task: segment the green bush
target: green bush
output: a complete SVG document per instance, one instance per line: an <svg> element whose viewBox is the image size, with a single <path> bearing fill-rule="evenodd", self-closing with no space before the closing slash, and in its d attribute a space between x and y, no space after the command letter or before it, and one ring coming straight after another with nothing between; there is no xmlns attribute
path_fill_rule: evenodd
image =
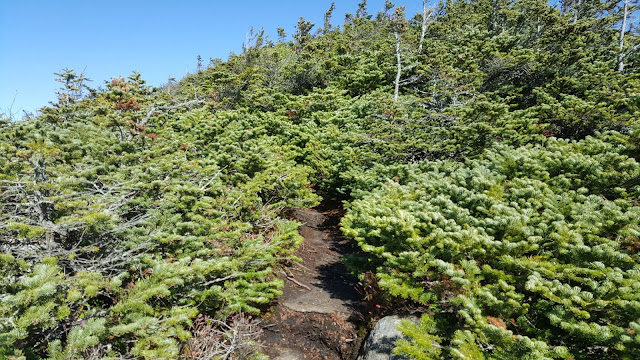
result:
<svg viewBox="0 0 640 360"><path fill-rule="evenodd" d="M398 348L421 358L430 358L434 346L453 358L479 358L477 354L496 359L551 358L632 358L640 349L640 224L640 209L629 199L637 199L640 188L624 184L640 175L640 164L620 153L620 146L592 138L578 142L551 140L546 147L532 146L517 148L497 146L480 160L469 161L455 169L436 162L428 171L410 178L404 185L391 181L353 202L342 222L344 234L355 240L368 255L371 266L375 267L380 285L392 294L433 309L418 328L407 323L404 330L412 339Z"/></svg>

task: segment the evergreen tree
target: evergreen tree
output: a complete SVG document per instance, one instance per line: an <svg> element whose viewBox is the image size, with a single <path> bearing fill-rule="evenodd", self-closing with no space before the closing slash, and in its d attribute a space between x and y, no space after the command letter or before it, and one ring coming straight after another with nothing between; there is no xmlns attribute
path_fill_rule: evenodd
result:
<svg viewBox="0 0 640 360"><path fill-rule="evenodd" d="M335 9L335 3L333 2L332 1L331 6L327 10L324 15L324 25L322 31L325 34L331 31L332 27L331 20L333 13Z"/></svg>

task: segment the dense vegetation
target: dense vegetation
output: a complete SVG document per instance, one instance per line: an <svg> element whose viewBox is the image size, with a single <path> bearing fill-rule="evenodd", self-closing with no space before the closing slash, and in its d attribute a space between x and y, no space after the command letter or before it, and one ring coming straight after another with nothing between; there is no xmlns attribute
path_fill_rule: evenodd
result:
<svg viewBox="0 0 640 360"><path fill-rule="evenodd" d="M404 324L409 340L400 342L395 350L420 359L634 359L640 354L640 140L639 33L627 25L635 8L631 2L567 1L554 6L535 0L460 0L441 3L411 18L390 3L373 17L364 2L338 26L331 25L332 5L319 29L302 17L290 42L281 28L277 43L254 31L241 54L199 65L197 73L158 88L148 87L138 73L113 79L100 88L90 89L86 78L68 69L57 75L62 85L57 102L25 121L0 120L0 358L31 359L131 358L154 359L260 356L238 329L252 326L249 316L280 294L282 283L272 270L289 260L301 240L295 223L282 215L287 206L314 207L323 195L345 198L348 211L341 224L347 237L359 243L363 254L349 259L351 268L393 298L423 313L420 325ZM213 341L206 354L197 351L205 341ZM205 322L213 331L197 331Z"/></svg>

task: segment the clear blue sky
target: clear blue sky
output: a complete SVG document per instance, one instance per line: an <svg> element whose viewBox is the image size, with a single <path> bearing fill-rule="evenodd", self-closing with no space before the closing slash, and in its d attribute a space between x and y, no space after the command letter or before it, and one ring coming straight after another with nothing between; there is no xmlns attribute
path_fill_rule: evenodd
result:
<svg viewBox="0 0 640 360"><path fill-rule="evenodd" d="M198 54L207 62L210 57L226 59L231 51L238 53L250 27L258 29L263 27L272 40L276 40L276 28L281 25L291 35L300 16L320 26L326 9L330 6L332 0L292 0L274 1L242 0L231 1L159 0L84 0L0 0L0 112L17 114L18 119L22 117L22 110L34 111L54 100L57 87L53 73L67 67L80 72L86 68L86 75L94 80L89 86L98 87L111 77L128 75L134 70L138 70L150 85L162 85L170 76L178 79L184 76L187 69L194 70ZM355 13L359 0L335 0L336 8L332 21L334 25L342 25L345 12ZM406 5L408 16L421 10L422 0L395 0L395 5ZM383 6L384 0L369 0L368 5L369 12L375 15Z"/></svg>

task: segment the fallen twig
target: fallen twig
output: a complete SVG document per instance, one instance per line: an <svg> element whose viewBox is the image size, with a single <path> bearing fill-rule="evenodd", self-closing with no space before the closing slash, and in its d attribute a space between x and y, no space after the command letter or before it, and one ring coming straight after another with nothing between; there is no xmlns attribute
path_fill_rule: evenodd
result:
<svg viewBox="0 0 640 360"><path fill-rule="evenodd" d="M299 282L293 278L287 275L284 271L280 270L280 271L287 279L291 281L295 284L308 290L312 290L311 289L310 287Z"/></svg>

